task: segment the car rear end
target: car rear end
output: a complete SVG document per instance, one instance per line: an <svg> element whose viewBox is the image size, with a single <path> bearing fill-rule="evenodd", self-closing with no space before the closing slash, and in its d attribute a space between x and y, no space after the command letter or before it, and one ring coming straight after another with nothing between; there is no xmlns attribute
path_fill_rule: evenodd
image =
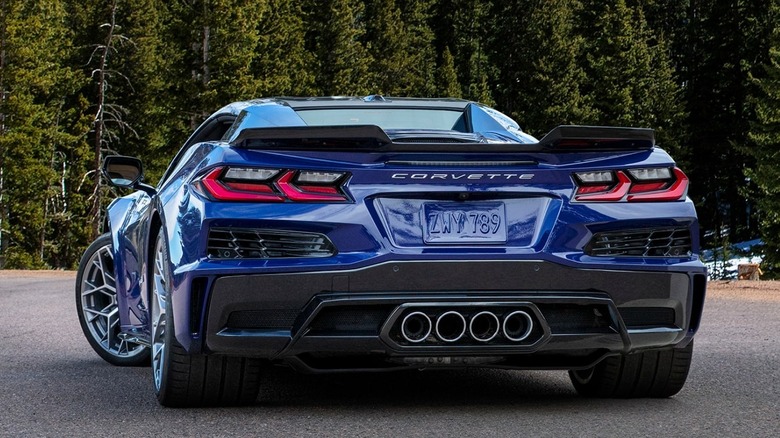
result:
<svg viewBox="0 0 780 438"><path fill-rule="evenodd" d="M610 356L687 347L698 327L706 288L705 270L698 258L698 226L693 203L686 198L688 179L665 152L651 144L647 132L584 129L557 130L537 144L482 143L411 137L379 139L331 132L296 130L258 131L263 141L253 142L251 136L212 149L194 172L186 202L190 210L203 212L199 220L179 221L174 235L193 237L180 243L183 267L176 272L182 293L173 293L179 341L193 354L221 354L261 358L286 363L304 371L383 370L445 366L484 366L535 369L591 369Z"/></svg>

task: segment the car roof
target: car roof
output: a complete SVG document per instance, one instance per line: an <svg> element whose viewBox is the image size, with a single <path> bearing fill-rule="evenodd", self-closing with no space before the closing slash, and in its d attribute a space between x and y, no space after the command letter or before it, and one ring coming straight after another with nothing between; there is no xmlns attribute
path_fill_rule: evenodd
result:
<svg viewBox="0 0 780 438"><path fill-rule="evenodd" d="M449 108L458 110L462 110L471 102L463 99L439 98L386 97L379 95L371 95L364 97L341 97L337 96L304 98L286 97L276 98L278 101L283 102L295 109L326 107L330 108L337 107L372 107L376 106L389 107Z"/></svg>
<svg viewBox="0 0 780 438"><path fill-rule="evenodd" d="M321 108L375 108L379 107L386 108L428 108L445 109L463 111L469 104L477 102L462 99L448 98L429 98L395 97L376 95L370 95L365 97L349 96L302 97L275 97L234 102L222 108L215 113L228 113L237 114L242 110L251 106L268 106L277 105L286 106L296 110L301 110Z"/></svg>

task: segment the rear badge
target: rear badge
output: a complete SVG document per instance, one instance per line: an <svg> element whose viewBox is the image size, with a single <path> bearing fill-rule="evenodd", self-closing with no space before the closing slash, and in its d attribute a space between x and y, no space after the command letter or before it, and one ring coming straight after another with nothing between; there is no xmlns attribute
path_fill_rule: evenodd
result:
<svg viewBox="0 0 780 438"><path fill-rule="evenodd" d="M465 204L445 203L424 203L422 210L422 219L424 242L430 244L503 244L507 241L505 207L503 202L496 202L492 203Z"/></svg>

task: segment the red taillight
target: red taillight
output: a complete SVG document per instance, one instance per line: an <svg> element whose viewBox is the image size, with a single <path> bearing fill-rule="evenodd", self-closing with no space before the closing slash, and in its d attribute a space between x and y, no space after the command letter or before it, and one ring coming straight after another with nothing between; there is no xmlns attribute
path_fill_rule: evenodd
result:
<svg viewBox="0 0 780 438"><path fill-rule="evenodd" d="M584 202L617 202L621 201L634 202L673 201L685 199L687 194L688 182L687 176L678 168L637 168L612 172L608 171L584 172L574 174L577 187L574 200ZM616 174L616 178L611 176Z"/></svg>
<svg viewBox="0 0 780 438"><path fill-rule="evenodd" d="M287 198L293 201L303 202L310 201L345 201L347 198L341 193L337 187L331 186L327 186L297 185L293 180L297 172L295 171L287 171L276 183L277 186Z"/></svg>
<svg viewBox="0 0 780 438"><path fill-rule="evenodd" d="M274 192L273 188L269 185L261 181L243 180L228 180L223 177L227 173L224 168L220 167L211 171L199 180L199 183L214 199L222 201L244 201L267 202L283 202L284 198Z"/></svg>
<svg viewBox="0 0 780 438"><path fill-rule="evenodd" d="M601 184L594 186L590 186L584 185L578 188L577 194L575 195L575 199L579 201L615 202L616 201L620 201L628 193L630 186L630 180L622 171L617 171L617 182L612 185L605 185ZM592 189L596 187L603 187L602 191L596 192ZM580 190L584 188L581 192Z"/></svg>
<svg viewBox="0 0 780 438"><path fill-rule="evenodd" d="M688 178L680 168L673 168L673 179L666 183L666 187L657 190L639 194L630 194L626 200L630 202L649 201L674 201L686 198L689 182Z"/></svg>
<svg viewBox="0 0 780 438"><path fill-rule="evenodd" d="M211 170L193 184L200 192L218 201L284 202L288 200L298 202L341 202L349 200L341 188L345 174L338 172L319 172L288 170L233 167L219 167ZM300 179L304 180L307 184L297 184Z"/></svg>

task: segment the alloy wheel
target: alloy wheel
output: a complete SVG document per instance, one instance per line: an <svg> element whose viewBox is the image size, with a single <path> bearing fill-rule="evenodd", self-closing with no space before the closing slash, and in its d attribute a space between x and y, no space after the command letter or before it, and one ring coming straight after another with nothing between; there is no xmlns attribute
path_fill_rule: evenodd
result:
<svg viewBox="0 0 780 438"><path fill-rule="evenodd" d="M145 354L145 346L127 341L119 336L120 332L119 313L117 302L116 282L114 276L114 265L112 247L109 243L97 249L87 260L79 291L79 296L84 325L95 342L106 352L117 358L130 358Z"/></svg>

